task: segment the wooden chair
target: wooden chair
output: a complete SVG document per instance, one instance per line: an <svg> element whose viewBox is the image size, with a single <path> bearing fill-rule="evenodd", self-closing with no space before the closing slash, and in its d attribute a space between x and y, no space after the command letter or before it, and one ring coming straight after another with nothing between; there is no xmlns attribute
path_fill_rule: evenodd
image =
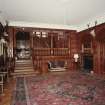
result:
<svg viewBox="0 0 105 105"><path fill-rule="evenodd" d="M1 74L0 72L0 82L1 92L3 95L4 89L4 74Z"/></svg>
<svg viewBox="0 0 105 105"><path fill-rule="evenodd" d="M6 81L7 83L9 79L8 72L8 68L4 67L0 67L0 84L1 90L1 94L3 94L4 90L4 84Z"/></svg>
<svg viewBox="0 0 105 105"><path fill-rule="evenodd" d="M4 78L4 81L8 82L9 80L9 73L8 68L9 70L8 66L4 66L6 67L1 67L0 70L0 74L3 74Z"/></svg>

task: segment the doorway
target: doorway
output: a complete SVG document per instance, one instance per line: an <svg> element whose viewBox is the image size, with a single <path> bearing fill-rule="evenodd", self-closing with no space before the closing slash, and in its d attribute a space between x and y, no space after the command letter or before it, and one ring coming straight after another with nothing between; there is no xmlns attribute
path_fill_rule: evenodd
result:
<svg viewBox="0 0 105 105"><path fill-rule="evenodd" d="M16 50L15 55L16 59L19 60L30 59L31 58L31 54L30 43L30 33L28 32L20 31L16 33L16 48L15 52Z"/></svg>
<svg viewBox="0 0 105 105"><path fill-rule="evenodd" d="M93 68L93 56L89 55L84 55L83 58L83 68L86 72L90 72Z"/></svg>

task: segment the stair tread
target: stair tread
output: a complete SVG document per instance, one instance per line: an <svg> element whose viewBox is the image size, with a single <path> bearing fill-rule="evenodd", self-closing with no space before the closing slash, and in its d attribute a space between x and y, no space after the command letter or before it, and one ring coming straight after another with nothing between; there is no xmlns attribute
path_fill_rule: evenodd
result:
<svg viewBox="0 0 105 105"><path fill-rule="evenodd" d="M23 63L17 64L16 62L15 65L34 65L31 63Z"/></svg>
<svg viewBox="0 0 105 105"><path fill-rule="evenodd" d="M15 69L13 74L11 75L17 75L30 74L34 74L35 72L33 66L32 60L16 60L15 65Z"/></svg>
<svg viewBox="0 0 105 105"><path fill-rule="evenodd" d="M15 67L15 69L33 69L33 67Z"/></svg>
<svg viewBox="0 0 105 105"><path fill-rule="evenodd" d="M17 71L21 72L22 71L34 71L34 69L15 69L15 73Z"/></svg>
<svg viewBox="0 0 105 105"><path fill-rule="evenodd" d="M38 74L34 71L32 72L23 72L19 73L21 72L16 72L12 73L13 76L17 76L24 75L33 75Z"/></svg>

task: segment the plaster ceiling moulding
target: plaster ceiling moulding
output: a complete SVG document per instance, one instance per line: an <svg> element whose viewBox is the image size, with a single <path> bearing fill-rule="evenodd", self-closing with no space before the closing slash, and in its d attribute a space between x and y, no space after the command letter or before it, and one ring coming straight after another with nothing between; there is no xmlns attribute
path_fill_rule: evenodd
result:
<svg viewBox="0 0 105 105"><path fill-rule="evenodd" d="M88 19L91 23L91 19L90 21L89 18L92 14L92 18L94 18L95 14L98 15L105 10L105 6L102 6L105 4L105 0L102 0L101 2L98 0L87 0L89 1L81 0L78 1L74 0L53 0L53 3L52 0L45 0L45 4L40 0L33 0L33 2L27 3L30 1L24 0L20 2L22 2L20 7L17 5L15 4L19 4L19 0L14 0L8 1L8 0L4 3L6 3L6 6L3 7L8 15L9 19L9 20L13 21L12 19L14 18L18 21L20 17L18 15L19 15L21 14L23 19L21 19L19 20L30 21L34 20L33 21L41 23L44 22L52 23L52 25L55 21L55 24L63 24L63 26L59 26L43 24L30 24L29 26L31 27L32 25L35 26L50 28L57 28L77 29L78 28L78 31L81 27L83 29L81 29L82 31L85 27L86 26L82 26L87 23L87 21ZM74 27L72 28L68 26L69 27L64 26L64 24L64 23L68 23L73 25L74 23ZM34 6L31 8L29 8L25 7L25 4ZM21 12L23 11L16 12L16 10L23 10L26 12ZM39 6L36 4L40 4L43 8L40 8L39 10ZM75 22L74 20L78 20L80 23ZM13 1L14 5L12 7L11 4ZM46 3L50 3L51 1L51 6L48 4ZM88 17L83 17L83 15L87 16ZM43 13L42 13L41 9L42 10L44 11ZM77 25L80 26L76 28ZM62 14L66 14L67 15L62 15ZM24 3L24 7L22 6ZM53 6L54 8L50 7ZM59 10L56 12L54 11ZM17 14L17 15L16 17L15 14ZM94 7L93 8L93 9L90 8ZM25 10L29 9L28 10L28 11ZM33 11L30 10L33 9ZM46 9L45 12L44 10L45 9ZM64 9L67 8L66 10ZM50 11L52 10L53 12ZM50 13L51 15L48 14ZM103 18L104 14L102 17ZM51 18L53 17L54 19ZM26 25L25 22L24 24ZM2 0L4 1L6 0ZM12 9L12 13L11 11ZM43 14L43 16L41 15ZM32 18L31 16L32 14ZM58 21L59 19L59 23ZM23 25L22 23L21 25ZM46 4L48 5L45 5ZM88 13L90 14L87 14Z"/></svg>

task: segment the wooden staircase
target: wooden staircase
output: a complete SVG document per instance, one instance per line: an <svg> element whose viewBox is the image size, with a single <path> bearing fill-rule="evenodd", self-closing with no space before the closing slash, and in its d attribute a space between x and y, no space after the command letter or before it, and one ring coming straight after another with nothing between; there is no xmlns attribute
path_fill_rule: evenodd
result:
<svg viewBox="0 0 105 105"><path fill-rule="evenodd" d="M15 76L28 75L32 75L36 74L34 70L32 60L31 59L29 60L16 60L15 63L15 69L13 75Z"/></svg>

